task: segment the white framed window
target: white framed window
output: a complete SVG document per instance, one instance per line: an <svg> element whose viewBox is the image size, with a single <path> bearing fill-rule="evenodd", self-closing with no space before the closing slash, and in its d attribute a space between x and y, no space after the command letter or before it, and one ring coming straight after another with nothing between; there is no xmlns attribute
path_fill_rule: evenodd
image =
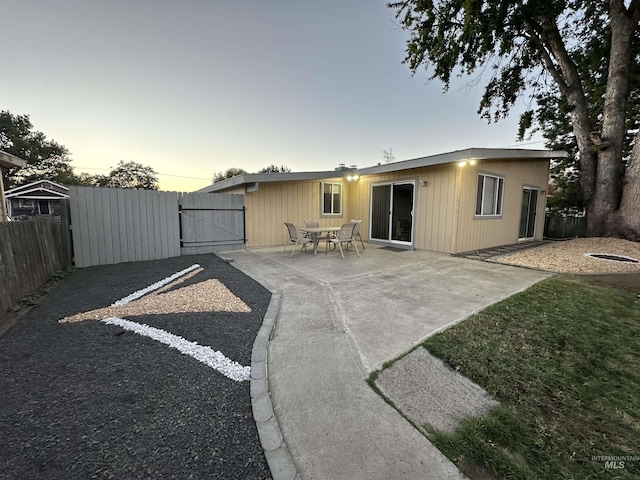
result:
<svg viewBox="0 0 640 480"><path fill-rule="evenodd" d="M322 182L321 186L322 196L322 215L342 215L342 183Z"/></svg>
<svg viewBox="0 0 640 480"><path fill-rule="evenodd" d="M479 173L477 181L476 203L475 216L502 216L502 208L504 185L504 177Z"/></svg>

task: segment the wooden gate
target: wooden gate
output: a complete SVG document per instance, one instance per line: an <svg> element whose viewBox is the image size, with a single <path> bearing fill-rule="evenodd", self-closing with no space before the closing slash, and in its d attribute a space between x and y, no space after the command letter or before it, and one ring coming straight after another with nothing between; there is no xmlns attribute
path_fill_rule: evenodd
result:
<svg viewBox="0 0 640 480"><path fill-rule="evenodd" d="M181 193L179 197L180 239L181 254L213 253L224 250L243 249L246 242L245 233L245 217L244 196L235 194L187 193Z"/></svg>
<svg viewBox="0 0 640 480"><path fill-rule="evenodd" d="M79 268L91 266L136 261L163 259L186 254L207 253L243 248L245 243L244 224L244 199L243 195L163 192L148 190L103 188L71 186L69 191L74 260L75 266Z"/></svg>

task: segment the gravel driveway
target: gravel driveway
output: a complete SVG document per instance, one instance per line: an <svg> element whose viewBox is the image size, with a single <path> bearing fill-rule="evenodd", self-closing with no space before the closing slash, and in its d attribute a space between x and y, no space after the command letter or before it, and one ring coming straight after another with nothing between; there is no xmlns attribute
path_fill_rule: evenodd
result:
<svg viewBox="0 0 640 480"><path fill-rule="evenodd" d="M244 367L250 364L252 344L269 303L270 292L214 255L199 255L165 260L96 267L79 270L55 287L48 296L0 339L0 479L187 478L262 479L271 477L258 438L252 415L248 381L233 380L197 360L155 340L97 320L86 320L75 323L57 323L61 319L76 314L106 307L136 291L197 263L204 269L173 289L192 286L216 278L251 311L188 311L175 304L169 313L127 314L127 320L161 329L217 351Z"/></svg>

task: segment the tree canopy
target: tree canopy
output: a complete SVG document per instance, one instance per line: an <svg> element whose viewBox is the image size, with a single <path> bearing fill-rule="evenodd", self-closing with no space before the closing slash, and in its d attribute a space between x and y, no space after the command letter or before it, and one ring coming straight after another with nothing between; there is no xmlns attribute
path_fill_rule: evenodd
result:
<svg viewBox="0 0 640 480"><path fill-rule="evenodd" d="M0 111L0 149L27 161L27 166L23 168L14 168L3 170L3 180L7 189L42 179L47 179L62 183L68 183L73 177L73 170L67 149L53 140L49 140L42 132L35 131L28 115L14 115L7 111Z"/></svg>
<svg viewBox="0 0 640 480"><path fill-rule="evenodd" d="M132 161L126 162L120 161L116 167L112 169L108 175L94 177L88 176L87 181L99 186L114 188L133 188L153 190L158 190L158 181L157 174L152 167L143 165Z"/></svg>
<svg viewBox="0 0 640 480"><path fill-rule="evenodd" d="M3 179L7 189L44 179L51 180L61 184L111 187L116 188L137 188L158 190L158 184L157 173L150 167L132 161L128 162L120 161L116 167L112 169L108 175L94 175L83 173L76 175L73 170L67 148L52 140L48 140L42 132L35 131L28 115L14 115L7 111L1 111L0 116L0 149L27 161L27 166L23 168L7 169L6 174L3 170Z"/></svg>
<svg viewBox="0 0 640 480"><path fill-rule="evenodd" d="M212 179L212 183L217 183L232 177L246 173L247 173L245 169L239 168L230 168L223 172L218 172L213 175Z"/></svg>
<svg viewBox="0 0 640 480"><path fill-rule="evenodd" d="M257 172L260 173L287 173L292 171L289 167L283 165L279 166L275 165L270 165L265 167L264 167Z"/></svg>
<svg viewBox="0 0 640 480"><path fill-rule="evenodd" d="M248 173L245 169L241 168L230 168L223 172L218 172L213 175L212 180L213 183L217 183L232 177ZM275 165L269 165L262 168L256 173L287 173L292 171L289 167L283 165L279 166Z"/></svg>
<svg viewBox="0 0 640 480"><path fill-rule="evenodd" d="M533 129L541 129L552 146L574 147L579 164L578 174L588 220L588 235L617 235L640 241L640 143L638 139L638 100L640 96L638 68L640 0L611 0L607 2L592 0L475 0L406 0L389 4L403 27L411 34L407 42L405 62L414 74L422 67L426 67L430 79L440 79L448 89L452 76L474 75L477 82L484 77L486 82L478 113L489 121L496 121L506 117L520 98L526 98L530 106L520 119L520 138Z"/></svg>

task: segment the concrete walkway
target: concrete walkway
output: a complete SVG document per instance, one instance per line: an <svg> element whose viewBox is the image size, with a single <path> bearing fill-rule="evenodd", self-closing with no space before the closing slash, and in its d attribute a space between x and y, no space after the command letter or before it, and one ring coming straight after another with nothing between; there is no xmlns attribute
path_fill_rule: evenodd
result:
<svg viewBox="0 0 640 480"><path fill-rule="evenodd" d="M455 466L366 384L368 374L409 349L431 334L461 320L493 303L524 289L548 276L541 272L421 251L392 252L368 245L359 258L351 248L343 261L337 253L297 253L291 258L277 249L225 252L220 256L230 259L236 267L282 297L279 313L268 351L268 377L272 403L282 434L301 477L305 479L433 479L464 478Z"/></svg>

